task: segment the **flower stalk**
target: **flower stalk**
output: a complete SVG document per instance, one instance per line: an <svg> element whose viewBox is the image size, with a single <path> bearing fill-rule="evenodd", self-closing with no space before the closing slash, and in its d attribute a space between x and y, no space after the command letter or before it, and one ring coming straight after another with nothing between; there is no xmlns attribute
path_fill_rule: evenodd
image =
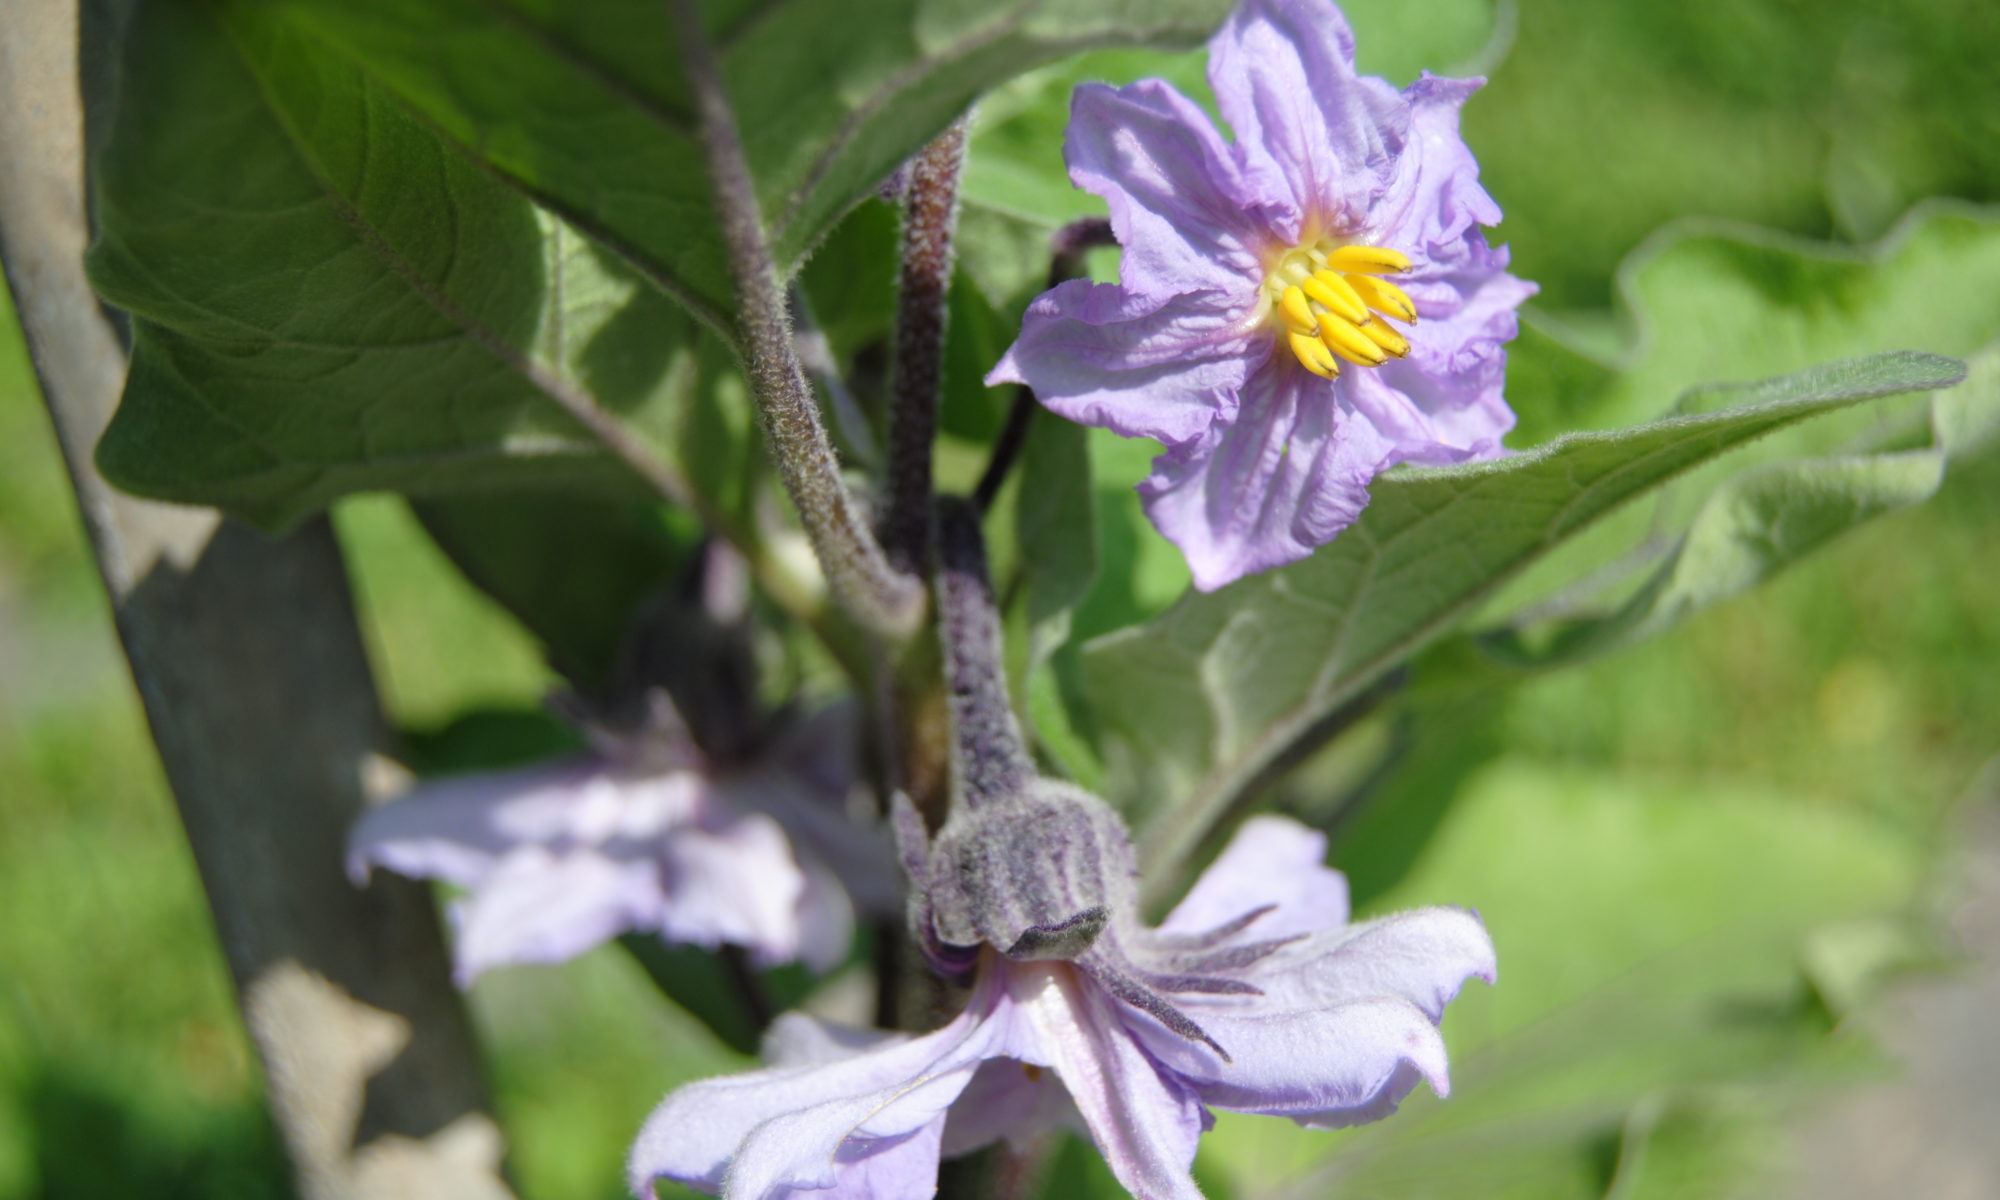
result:
<svg viewBox="0 0 2000 1200"><path fill-rule="evenodd" d="M1002 657L999 615L988 573L977 509L963 498L950 497L938 501L939 565L936 580L939 626L951 718L955 790L966 806L975 808L1019 793L1036 774L1009 700Z"/></svg>
<svg viewBox="0 0 2000 1200"><path fill-rule="evenodd" d="M689 85L696 103L699 131L712 184L725 249L738 292L737 349L743 360L764 435L835 597L861 623L878 634L900 639L914 627L922 607L922 590L917 580L892 567L849 493L793 342L787 310L742 146L719 69L693 0L669 0L668 8Z"/></svg>
<svg viewBox="0 0 2000 1200"><path fill-rule="evenodd" d="M953 238L957 216L958 181L964 155L968 119L962 117L926 146L909 162L902 197L903 218L888 465L888 505L881 529L885 549L896 566L920 575L928 570L933 536L932 461L937 429L949 289L954 261Z"/></svg>

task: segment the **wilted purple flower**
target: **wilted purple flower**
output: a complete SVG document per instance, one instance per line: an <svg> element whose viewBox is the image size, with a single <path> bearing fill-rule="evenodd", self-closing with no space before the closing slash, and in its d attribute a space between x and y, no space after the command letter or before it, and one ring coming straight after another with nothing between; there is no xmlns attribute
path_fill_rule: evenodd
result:
<svg viewBox="0 0 2000 1200"><path fill-rule="evenodd" d="M801 959L819 970L838 964L848 949L855 919L850 894L869 911L894 912L900 900L885 839L848 821L842 807L855 776L852 710L831 708L787 731L761 752L728 766L707 762L663 693L654 692L649 717L637 732L618 736L594 729L594 750L565 761L440 781L366 814L349 836L348 862L358 881L376 864L408 876L447 880L468 892L454 904L456 974L462 985L496 964L563 961L625 931L655 932L668 941L744 947L759 964Z"/></svg>
<svg viewBox="0 0 2000 1200"><path fill-rule="evenodd" d="M1400 93L1383 80L1355 74L1353 34L1332 0L1244 0L1210 43L1209 82L1236 141L1226 144L1199 107L1161 80L1076 89L1065 149L1072 181L1106 200L1122 254L1119 285L1064 282L1029 307L1020 336L987 381L1026 383L1052 412L1167 445L1140 489L1150 519L1186 554L1196 586L1205 590L1305 556L1357 518L1374 475L1398 463L1441 465L1496 455L1514 418L1503 398L1504 344L1517 333L1516 306L1536 289L1506 273L1507 252L1489 246L1480 228L1501 219L1458 132L1458 107L1483 81L1423 77Z"/></svg>
<svg viewBox="0 0 2000 1200"><path fill-rule="evenodd" d="M1307 1127L1338 1127L1386 1116L1421 1078L1447 1091L1446 1054L1435 1024L1467 976L1495 977L1492 945L1474 914L1433 907L1348 926L1345 880L1322 864L1324 837L1284 818L1252 819L1158 929L1136 920L1130 843L1122 824L1100 800L1043 779L1017 800L959 812L919 868L929 884L932 953L968 966L974 979L965 1011L943 1028L924 1036L854 1032L790 1014L773 1027L764 1070L692 1084L671 1094L647 1122L631 1154L631 1186L642 1196L661 1177L741 1200L777 1200L804 1191L850 1198L930 1196L939 1160L1003 1138L1027 1138L1056 1124L1078 1125L1095 1140L1120 1182L1141 1198L1198 1198L1189 1168L1212 1108L1287 1116Z"/></svg>

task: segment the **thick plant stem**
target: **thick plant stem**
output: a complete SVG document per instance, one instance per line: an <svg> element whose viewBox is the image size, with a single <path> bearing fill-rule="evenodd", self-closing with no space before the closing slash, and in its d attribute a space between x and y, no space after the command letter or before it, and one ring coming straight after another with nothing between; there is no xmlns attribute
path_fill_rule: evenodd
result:
<svg viewBox="0 0 2000 1200"><path fill-rule="evenodd" d="M893 569L848 491L792 340L783 294L764 231L760 209L719 69L693 0L667 0L679 51L698 110L699 126L725 248L739 296L738 341L766 440L837 601L865 626L885 636L901 638L913 628L922 610L921 583Z"/></svg>
<svg viewBox="0 0 2000 1200"><path fill-rule="evenodd" d="M881 527L884 545L894 564L920 576L928 571L933 537L932 457L936 438L960 170L963 162L967 122L962 117L919 152L909 163L902 199L903 217L889 449L888 508Z"/></svg>
<svg viewBox="0 0 2000 1200"><path fill-rule="evenodd" d="M940 563L936 579L939 624L951 718L954 773L959 796L973 807L1015 795L1034 778L1035 768L1009 701L1002 657L998 611L988 575L977 510L963 498L945 498L938 505Z"/></svg>

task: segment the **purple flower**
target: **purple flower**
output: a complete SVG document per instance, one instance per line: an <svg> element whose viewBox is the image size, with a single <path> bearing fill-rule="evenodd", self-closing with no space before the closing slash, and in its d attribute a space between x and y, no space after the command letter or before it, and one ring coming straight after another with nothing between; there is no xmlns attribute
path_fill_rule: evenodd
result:
<svg viewBox="0 0 2000 1200"><path fill-rule="evenodd" d="M1244 0L1210 43L1209 82L1236 141L1226 144L1200 108L1161 80L1076 90L1065 150L1073 183L1106 199L1122 254L1120 285L1065 282L1030 305L1020 336L987 380L1028 384L1046 407L1075 421L1166 444L1140 489L1149 518L1184 552L1201 590L1304 557L1357 518L1374 475L1398 463L1441 465L1495 456L1514 417L1503 399L1504 345L1517 331L1515 308L1536 289L1506 273L1507 252L1489 246L1480 230L1502 214L1477 181L1477 165L1458 133L1458 107L1482 82L1424 76L1405 90L1354 72L1352 32L1331 0Z"/></svg>
<svg viewBox="0 0 2000 1200"><path fill-rule="evenodd" d="M1252 819L1159 928L1144 928L1134 915L1131 845L1122 825L1103 803L1066 785L1038 780L1021 799L958 812L916 869L928 885L920 932L942 965L969 968L973 986L963 1013L927 1036L855 1032L790 1014L773 1027L764 1070L691 1084L670 1095L645 1124L631 1156L631 1186L642 1196L661 1177L741 1200L774 1200L800 1192L848 1198L930 1196L939 1159L1067 1123L1089 1133L1127 1189L1144 1198L1198 1198L1189 1168L1212 1108L1286 1116L1307 1127L1338 1127L1386 1116L1421 1078L1447 1092L1446 1054L1435 1024L1467 976L1494 977L1493 948L1476 915L1452 908L1422 909L1349 926L1344 878L1322 864L1324 837L1282 817Z"/></svg>
<svg viewBox="0 0 2000 1200"><path fill-rule="evenodd" d="M570 760L440 781L364 815L350 834L347 861L358 882L375 864L408 876L446 880L467 890L453 906L456 974L462 986L496 964L563 961L626 931L651 931L669 941L745 947L760 964L800 959L820 970L840 963L851 940L854 918L850 895L868 911L895 912L901 900L885 838L848 822L842 808L854 776L852 710L831 708L785 732L762 753L728 768L707 763L663 693L654 693L651 716L639 733L616 738L596 729L597 749Z"/></svg>

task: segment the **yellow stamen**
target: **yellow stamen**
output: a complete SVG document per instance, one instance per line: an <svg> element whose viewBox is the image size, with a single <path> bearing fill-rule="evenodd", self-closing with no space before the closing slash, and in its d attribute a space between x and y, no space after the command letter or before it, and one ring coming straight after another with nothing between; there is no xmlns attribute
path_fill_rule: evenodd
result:
<svg viewBox="0 0 2000 1200"><path fill-rule="evenodd" d="M1336 319L1320 321L1320 337L1325 346L1338 356L1363 366L1378 366L1387 361L1388 355L1353 324Z"/></svg>
<svg viewBox="0 0 2000 1200"><path fill-rule="evenodd" d="M1339 364L1320 339L1312 335L1290 332L1288 337L1291 348L1299 361L1306 369L1323 378L1332 379L1339 375Z"/></svg>
<svg viewBox="0 0 2000 1200"><path fill-rule="evenodd" d="M1376 319L1376 313L1413 323L1418 319L1415 304L1399 287L1375 276L1410 269L1410 260L1400 252L1384 247L1336 244L1335 238L1323 238L1286 249L1270 268L1264 284L1269 311L1274 309L1293 355L1305 369L1327 380L1339 377L1342 361L1377 367L1392 357L1408 356L1412 348L1403 333Z"/></svg>
<svg viewBox="0 0 2000 1200"><path fill-rule="evenodd" d="M1299 285L1286 287L1280 298L1279 307L1293 332L1311 334L1317 326L1317 318L1310 308L1306 295Z"/></svg>
<svg viewBox="0 0 2000 1200"><path fill-rule="evenodd" d="M1369 308L1382 313L1413 324L1418 320L1417 308L1411 298L1395 284L1367 275L1348 276L1347 281Z"/></svg>
<svg viewBox="0 0 2000 1200"><path fill-rule="evenodd" d="M1367 307L1358 292L1342 277L1330 271L1319 271L1300 285L1306 296L1324 305L1335 314L1357 324L1371 320Z"/></svg>
<svg viewBox="0 0 2000 1200"><path fill-rule="evenodd" d="M1359 331L1380 348L1392 356L1399 358L1405 357L1409 354L1411 347L1408 341L1392 329L1383 321L1375 321L1359 327Z"/></svg>
<svg viewBox="0 0 2000 1200"><path fill-rule="evenodd" d="M1408 271L1412 265L1410 259L1400 252L1384 247L1350 245L1337 248L1327 255L1326 266L1336 271L1369 274L1392 274Z"/></svg>

